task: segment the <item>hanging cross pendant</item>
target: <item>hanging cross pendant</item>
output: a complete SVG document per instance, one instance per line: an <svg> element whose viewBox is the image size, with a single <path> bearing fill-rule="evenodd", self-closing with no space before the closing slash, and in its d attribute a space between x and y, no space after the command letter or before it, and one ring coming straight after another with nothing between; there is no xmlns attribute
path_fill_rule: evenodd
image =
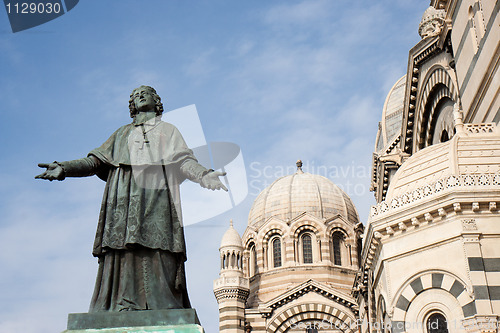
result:
<svg viewBox="0 0 500 333"><path fill-rule="evenodd" d="M145 129L143 123L141 126L143 134L144 139L144 143L149 144L149 140L147 138Z"/></svg>
<svg viewBox="0 0 500 333"><path fill-rule="evenodd" d="M144 148L144 144L146 141L135 140L134 142L135 142L138 147L139 150L142 150ZM149 143L149 141L147 142L147 143Z"/></svg>

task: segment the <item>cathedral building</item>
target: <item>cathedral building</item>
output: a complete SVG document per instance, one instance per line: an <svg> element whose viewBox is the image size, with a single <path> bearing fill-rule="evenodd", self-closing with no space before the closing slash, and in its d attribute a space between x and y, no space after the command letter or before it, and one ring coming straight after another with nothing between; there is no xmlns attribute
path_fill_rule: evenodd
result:
<svg viewBox="0 0 500 333"><path fill-rule="evenodd" d="M220 278L214 282L214 290L220 309L220 332L284 332L295 328L302 332L323 322L332 322L349 326L358 317L358 307L351 293L352 286L359 267L359 256L361 248L360 238L363 228L351 199L337 186L327 178L303 172L299 160L296 173L278 179L259 194L250 211L248 226L241 239L232 225L223 237L220 245L221 267Z"/></svg>
<svg viewBox="0 0 500 333"><path fill-rule="evenodd" d="M368 221L360 221L351 199L327 178L303 172L299 160L296 173L278 179L257 197L249 214L248 225L241 238L232 225L222 239L220 248L221 268L220 277L213 284L220 311L220 332L389 332L396 333L499 332L500 302L500 129L500 24L498 0L432 0L417 29L422 39L409 52L407 73L394 84L387 97L375 142L371 186L377 202L372 208Z"/></svg>

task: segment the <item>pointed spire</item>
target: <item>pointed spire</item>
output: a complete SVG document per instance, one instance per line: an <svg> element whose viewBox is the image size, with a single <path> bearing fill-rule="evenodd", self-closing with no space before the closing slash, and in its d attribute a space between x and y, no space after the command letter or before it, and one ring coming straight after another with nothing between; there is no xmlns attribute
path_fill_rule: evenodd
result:
<svg viewBox="0 0 500 333"><path fill-rule="evenodd" d="M303 164L301 160L299 159L296 163L297 169L297 173L303 173L302 166Z"/></svg>
<svg viewBox="0 0 500 333"><path fill-rule="evenodd" d="M233 223L233 219L230 219L230 227L233 228L234 227Z"/></svg>

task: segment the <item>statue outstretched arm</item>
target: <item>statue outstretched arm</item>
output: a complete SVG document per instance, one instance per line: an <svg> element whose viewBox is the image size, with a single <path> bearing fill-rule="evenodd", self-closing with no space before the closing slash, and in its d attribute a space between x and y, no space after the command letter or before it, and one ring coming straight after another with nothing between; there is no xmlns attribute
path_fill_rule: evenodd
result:
<svg viewBox="0 0 500 333"><path fill-rule="evenodd" d="M101 165L101 161L92 155L81 159L63 162L43 163L38 164L38 166L44 168L48 169L35 177L36 179L57 180L61 181L68 177L83 177L95 175Z"/></svg>
<svg viewBox="0 0 500 333"><path fill-rule="evenodd" d="M225 172L220 172L212 170L208 170L194 160L190 159L186 159L181 165L180 170L188 179L194 182L199 183L202 187L213 190L218 190L223 189L224 191L228 191L227 187L220 181L219 177L227 175Z"/></svg>

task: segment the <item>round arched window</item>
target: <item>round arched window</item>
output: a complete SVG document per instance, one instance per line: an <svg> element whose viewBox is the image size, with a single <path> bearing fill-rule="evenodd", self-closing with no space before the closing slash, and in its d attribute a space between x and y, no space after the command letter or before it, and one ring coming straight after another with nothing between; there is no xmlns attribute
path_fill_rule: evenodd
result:
<svg viewBox="0 0 500 333"><path fill-rule="evenodd" d="M427 333L448 333L447 322L445 316L440 313L433 313L428 317L426 325L427 331Z"/></svg>
<svg viewBox="0 0 500 333"><path fill-rule="evenodd" d="M313 263L312 244L312 240L310 235L305 233L302 237L302 245L303 259L303 263L305 264L309 263Z"/></svg>
<svg viewBox="0 0 500 333"><path fill-rule="evenodd" d="M343 245L344 239L344 235L340 232L336 232L332 234L333 261L334 265L342 265L342 252L341 245Z"/></svg>
<svg viewBox="0 0 500 333"><path fill-rule="evenodd" d="M273 263L273 267L281 267L282 263L281 256L281 240L279 237L275 237L272 241L272 253Z"/></svg>

